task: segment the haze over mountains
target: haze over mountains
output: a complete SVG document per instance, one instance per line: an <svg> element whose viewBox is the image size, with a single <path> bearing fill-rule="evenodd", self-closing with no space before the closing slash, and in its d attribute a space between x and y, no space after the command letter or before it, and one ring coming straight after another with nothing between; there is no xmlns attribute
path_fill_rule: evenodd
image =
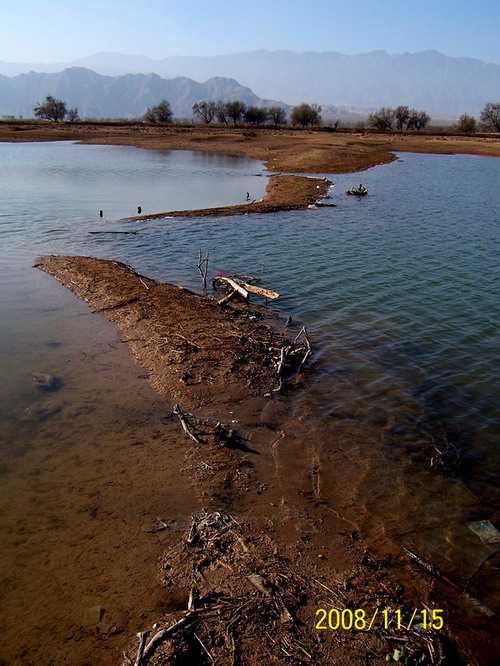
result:
<svg viewBox="0 0 500 666"><path fill-rule="evenodd" d="M192 104L203 99L216 100L226 100L240 99L248 105L269 106L273 104L272 100L260 99L249 88L242 86L235 80L221 77L214 77L202 84L185 77L179 77L172 79L163 79L155 74L129 74L115 77L103 76L91 70L79 67L74 67L55 74L38 73L32 72L11 78L0 75L0 114L27 117L33 117L33 108L49 94L66 102L69 108L78 108L80 118L138 118L145 114L146 109L167 98L175 117L190 118L192 114Z"/></svg>
<svg viewBox="0 0 500 666"><path fill-rule="evenodd" d="M393 55L380 51L350 56L332 52L322 53L260 50L220 56L195 56L171 57L156 61L146 57L107 53L96 54L73 62L47 65L6 63L0 62L0 74L11 77L31 70L39 72L60 72L66 67L84 67L103 75L121 77L115 85L120 89L129 82L131 87L128 98L137 100L141 93L138 79L130 76L125 80L122 75L153 73L177 81L173 86L182 90L199 85L209 87L199 89L199 96L192 100L225 98L225 90L241 84L246 95L254 95L252 101L245 100L242 92L239 98L252 104L266 98L293 105L305 101L313 103L369 109L403 104L442 116L457 116L463 113L478 115L487 101L497 101L500 94L500 65L488 64L470 58L451 58L434 51ZM101 80L86 73L86 89L94 98L88 113L81 108L80 115L109 116L110 112L98 108L100 89L92 92L90 88L95 83L104 84ZM145 107L160 101L149 96L154 90L164 89L156 78L143 79ZM178 102L165 93L177 115L190 115L186 94L183 102ZM7 109L5 78L0 83L0 113L17 113ZM68 96L47 88L38 93L37 101L46 94L55 94L68 101L69 106L81 106L80 102L69 100ZM36 84L32 77L16 85L28 91L29 84ZM213 94L210 82L216 76L220 90ZM125 106L119 116L125 117L130 114ZM108 80L108 94L112 94L114 85ZM231 84L222 83L221 79L232 79ZM193 79L189 84L178 76ZM230 93L229 99L238 98ZM204 85L195 82L206 81Z"/></svg>

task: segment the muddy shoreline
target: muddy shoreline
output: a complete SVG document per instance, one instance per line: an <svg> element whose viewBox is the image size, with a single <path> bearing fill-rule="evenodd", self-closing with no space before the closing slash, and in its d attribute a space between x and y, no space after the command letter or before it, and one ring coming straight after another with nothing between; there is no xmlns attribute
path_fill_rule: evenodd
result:
<svg viewBox="0 0 500 666"><path fill-rule="evenodd" d="M429 632L422 643L415 632L389 634L381 624L369 632L316 631L317 608L400 608L408 619L416 606L446 604L444 586L411 564L402 552L390 562L367 550L357 531L355 507L349 514L322 505L316 470L311 470L309 485L296 490L299 499L285 501L276 478L283 416L287 409L287 396L271 400L262 396L275 382L276 355L269 357L269 347L282 348L285 338L230 308L220 316L206 299L171 285L161 285L119 263L76 257L47 257L39 267L61 281L99 313L113 321L155 389L169 401L194 412L188 423L206 440L201 446L185 437L175 415L168 415L169 429L175 429L176 455L182 459L184 476L171 480L173 494L182 486L184 493L192 495L201 510L179 530L152 521L147 534L161 535L166 547L159 574L165 615L157 619L164 628L189 617L174 641L166 640L148 663L154 664L161 653L173 663L191 658L191 663L256 663L265 659L272 663L382 664L404 641L415 656L421 649L438 656L433 663L461 664L457 649L472 663L494 663L494 647L484 645L492 628L482 616L464 617L456 599L448 605L445 632ZM465 152L500 156L498 138L476 140L378 135L348 135L200 128L134 128L36 127L0 132L0 140L82 140L89 143L133 145L146 148L218 151L263 159L269 169L310 173L359 170L395 159L391 151L434 152ZM125 634L97 636L102 648L112 644L112 653L99 655L100 663L120 663L120 652L125 648L134 662L137 646L133 631L151 631L147 638L155 635L150 619L131 618ZM215 423L222 418L230 429L232 420L244 439L229 443L214 436ZM476 631L482 662L470 649L461 647L461 636ZM280 179L271 182L283 184L281 206L287 206L297 181ZM316 182L302 178L308 195L317 199ZM207 211L176 211L180 215L229 214ZM93 626L83 642L97 642ZM200 539L190 541L193 529L198 530ZM249 204L243 204L235 214L247 212ZM452 626L460 618L460 632ZM257 586L249 577L262 578ZM302 199L299 208L312 204ZM75 655L82 642L75 642Z"/></svg>
<svg viewBox="0 0 500 666"><path fill-rule="evenodd" d="M159 571L159 585L166 597L164 612L153 625L138 622L142 638L137 642L129 633L121 637L132 664L142 650L141 664L182 663L187 659L202 664L258 663L265 658L272 664L282 664L284 658L304 664L350 663L363 664L368 654L373 664L381 664L404 643L410 654L427 658L429 664L460 664L460 639L448 624L443 631L417 632L403 629L389 633L383 622L357 634L317 629L319 608L360 609L373 614L376 609L402 612L407 625L416 607L445 607L447 615L463 613L455 600L445 601L446 590L438 589L426 571L412 565L402 550L391 559L367 549L358 532L356 507L349 511L333 509L322 502L318 469L311 472L311 491L297 485L300 500L285 492L279 481L280 451L285 434L279 429L294 391L282 397L275 391L280 351L288 342L284 334L259 322L254 312L233 309L179 287L158 283L119 262L82 257L43 257L35 266L48 273L116 325L119 333L159 394L193 412L184 414L190 432L200 439L195 441L178 426L177 442L184 448L184 477L201 508L191 516L182 534L170 527L175 521L159 518L148 526L147 533L163 535L166 547ZM466 620L467 629L482 625L482 636L491 631L487 619L475 614ZM168 420L175 429L177 415L172 412Z"/></svg>

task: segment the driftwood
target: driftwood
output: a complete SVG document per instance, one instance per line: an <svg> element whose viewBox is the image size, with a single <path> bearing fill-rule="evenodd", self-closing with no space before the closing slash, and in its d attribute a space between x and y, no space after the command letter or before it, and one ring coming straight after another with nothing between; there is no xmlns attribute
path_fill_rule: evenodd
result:
<svg viewBox="0 0 500 666"><path fill-rule="evenodd" d="M294 340L294 344L296 344L299 338L302 336L304 340L304 345L305 351L304 356L297 370L297 374L301 370L307 360L312 353L312 346L305 326L303 326L301 330Z"/></svg>
<svg viewBox="0 0 500 666"><path fill-rule="evenodd" d="M235 280L233 278L222 276L216 276L213 281L214 282L219 281L217 282L222 282L228 284L233 290L233 292L236 292L246 300L249 298L248 290L246 289Z"/></svg>
<svg viewBox="0 0 500 666"><path fill-rule="evenodd" d="M190 438L197 444L203 444L204 442L197 435L193 433L186 419L179 406L176 404L173 409L173 413L178 416L185 434Z"/></svg>
<svg viewBox="0 0 500 666"><path fill-rule="evenodd" d="M218 302L219 305L223 305L236 295L238 293L237 291L233 289L231 292L221 299Z"/></svg>
<svg viewBox="0 0 500 666"><path fill-rule="evenodd" d="M278 292L262 288L255 285L249 284L244 282L242 285L247 291L263 296L267 298L274 299L278 298L280 295Z"/></svg>
<svg viewBox="0 0 500 666"><path fill-rule="evenodd" d="M227 284L232 288L232 291L218 302L221 306L237 294L241 296L247 301L249 297L249 292L257 294L266 298L266 304L268 299L277 299L280 295L278 292L260 287L253 284L242 279L242 277L247 277L248 280L256 281L256 279L249 276L234 276L230 277L222 276L216 276L213 281L213 283L220 282Z"/></svg>
<svg viewBox="0 0 500 666"><path fill-rule="evenodd" d="M488 617L494 617L495 613L487 606L474 597L470 595L466 592L467 586L463 589L443 574L432 564L406 547L402 548L408 555L415 562L434 577L447 583L460 593L462 597L466 599L472 606Z"/></svg>
<svg viewBox="0 0 500 666"><path fill-rule="evenodd" d="M312 346L305 325L300 331L291 344L285 345L280 349L280 357L277 363L276 370L279 380L279 385L273 390L277 392L281 390L283 385L285 366L288 361L293 359L303 352L303 356L300 362L296 365L296 360L292 363L296 367L295 372L295 376L299 374L307 360L312 355ZM303 343L298 343L301 337L303 338Z"/></svg>
<svg viewBox="0 0 500 666"><path fill-rule="evenodd" d="M351 195L360 196L364 196L368 194L369 190L366 188L361 184L358 187L354 188L354 187L346 191L346 194Z"/></svg>

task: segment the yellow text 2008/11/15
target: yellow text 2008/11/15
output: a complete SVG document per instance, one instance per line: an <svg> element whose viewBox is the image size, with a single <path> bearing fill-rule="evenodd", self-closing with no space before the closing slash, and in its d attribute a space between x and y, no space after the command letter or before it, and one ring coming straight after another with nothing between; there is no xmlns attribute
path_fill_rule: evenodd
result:
<svg viewBox="0 0 500 666"><path fill-rule="evenodd" d="M345 630L370 631L375 623L385 629L409 630L417 625L421 625L423 629L432 628L438 631L444 627L443 609L434 609L430 611L423 609L414 609L412 613L399 610L379 609L369 612L362 609L321 609L316 610L317 621L315 627L319 630Z"/></svg>

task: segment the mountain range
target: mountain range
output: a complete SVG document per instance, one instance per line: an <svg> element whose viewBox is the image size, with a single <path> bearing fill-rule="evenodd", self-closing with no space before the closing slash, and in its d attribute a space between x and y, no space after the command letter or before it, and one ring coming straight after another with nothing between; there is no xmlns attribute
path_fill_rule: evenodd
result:
<svg viewBox="0 0 500 666"><path fill-rule="evenodd" d="M184 76L166 80L155 74L128 74L120 76L104 76L83 67L73 67L54 74L32 72L12 77L0 76L0 115L33 117L33 108L49 94L64 101L68 108L77 108L80 118L140 118L147 109L163 99L169 100L174 117L192 118L192 104L202 100L242 100L248 105L269 106L275 103L271 100L259 98L248 88L229 78L214 77L201 84Z"/></svg>
<svg viewBox="0 0 500 666"><path fill-rule="evenodd" d="M276 99L292 105L305 101L324 105L333 105L372 110L381 106L395 106L403 104L437 115L457 116L463 113L478 115L486 103L498 101L500 90L500 65L485 63L471 58L451 58L435 51L389 55L384 50L356 55L345 55L334 52L303 52L259 50L218 56L177 56L156 60L143 56L136 56L113 53L101 53L68 63L40 64L0 62L0 74L11 77L31 70L39 72L58 72L69 67L83 67L104 76L113 77L135 74L154 74L178 81L179 77L200 81L210 82L213 78L236 80L259 99ZM209 99L204 93L200 99Z"/></svg>

